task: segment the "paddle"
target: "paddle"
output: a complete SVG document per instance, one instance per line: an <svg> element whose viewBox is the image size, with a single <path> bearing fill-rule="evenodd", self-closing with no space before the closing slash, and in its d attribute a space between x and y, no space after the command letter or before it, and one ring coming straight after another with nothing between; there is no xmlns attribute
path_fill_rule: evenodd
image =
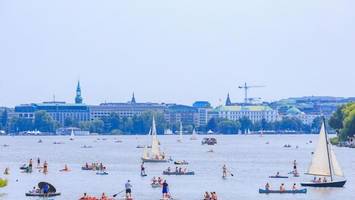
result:
<svg viewBox="0 0 355 200"><path fill-rule="evenodd" d="M126 190L123 190L113 195L113 197L115 197L121 193L125 191Z"/></svg>

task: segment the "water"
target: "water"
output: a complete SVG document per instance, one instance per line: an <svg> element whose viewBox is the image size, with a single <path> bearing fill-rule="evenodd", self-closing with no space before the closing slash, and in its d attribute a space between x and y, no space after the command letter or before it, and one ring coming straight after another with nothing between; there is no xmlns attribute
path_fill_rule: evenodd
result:
<svg viewBox="0 0 355 200"><path fill-rule="evenodd" d="M273 188L278 188L283 181L290 188L294 182L299 183L304 180L309 180L313 178L302 174L301 177L281 180L268 179L268 175L274 175L278 170L282 174L286 174L292 170L292 161L297 159L299 172L305 172L309 164L317 139L317 135L255 136L227 136L217 135L218 145L213 147L215 153L208 153L209 146L202 146L200 142L203 136L199 136L199 140L193 141L189 140L189 136L184 136L183 144L176 142L178 136L159 136L164 151L175 159L180 160L184 159L190 162L189 169L195 171L196 176L165 176L169 184L171 193L175 198L183 200L200 200L205 191L215 191L222 200L242 199L259 200L268 199L272 200L323 199L352 199L355 195L355 153L354 149L344 148L335 148L335 152L347 178L347 182L344 188L326 189L315 189L309 188L307 194L278 194L266 195L258 194L258 188L263 187L266 182L270 183ZM143 149L136 149L137 144L146 144L148 136L119 136L123 143L115 143L115 136L99 136L107 140L97 140L98 136L89 137L76 137L74 141L69 141L69 137L0 137L0 145L8 143L9 147L0 146L0 170L10 167L10 175L5 177L9 180L8 186L0 189L0 200L26 199L25 193L40 181L47 181L53 184L62 195L54 199L61 200L68 200L77 199L85 192L98 196L103 192L111 195L124 189L124 184L129 178L132 182L134 198L140 200L149 200L160 199L162 190L150 188L150 180L152 176L162 176L162 171L173 164L165 163L145 163L148 177L140 178L140 159ZM45 175L36 171L31 174L21 173L19 169L21 164L27 163L29 159L33 158L35 163L38 156L49 163L49 174ZM86 162L104 162L110 175L106 176L99 176L91 171L81 171L81 166ZM222 166L225 162L235 176L222 181ZM66 163L72 171L68 173L58 172L63 168ZM82 149L81 145L92 145L93 149ZM291 144L293 148L283 148L283 144ZM65 144L56 145L52 143L60 140ZM43 143L37 143L38 139L43 139ZM307 144L309 140L313 140L313 144ZM294 148L298 145L298 149Z"/></svg>

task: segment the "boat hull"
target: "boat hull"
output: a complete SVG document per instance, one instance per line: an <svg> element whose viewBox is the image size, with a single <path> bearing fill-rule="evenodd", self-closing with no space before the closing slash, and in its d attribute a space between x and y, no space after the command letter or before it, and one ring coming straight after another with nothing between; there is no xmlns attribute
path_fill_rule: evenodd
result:
<svg viewBox="0 0 355 200"><path fill-rule="evenodd" d="M269 178L288 178L288 176L269 176Z"/></svg>
<svg viewBox="0 0 355 200"><path fill-rule="evenodd" d="M301 186L310 187L343 187L345 185L346 181L347 180L342 180L344 181L337 181L322 183L315 183L311 182L305 183L301 183Z"/></svg>
<svg viewBox="0 0 355 200"><path fill-rule="evenodd" d="M27 193L24 195L34 197L49 197L58 196L62 194L60 193L50 193L46 194L40 193Z"/></svg>
<svg viewBox="0 0 355 200"><path fill-rule="evenodd" d="M195 173L193 172L180 173L178 172L169 172L165 171L164 170L163 175L195 175Z"/></svg>
<svg viewBox="0 0 355 200"><path fill-rule="evenodd" d="M293 190L279 191L281 190L271 190L259 189L259 193L264 194L274 193L285 194L294 194L303 193L303 194L307 193L307 189Z"/></svg>
<svg viewBox="0 0 355 200"><path fill-rule="evenodd" d="M159 163L169 162L167 161L169 160L164 160L152 159L141 158L143 162Z"/></svg>

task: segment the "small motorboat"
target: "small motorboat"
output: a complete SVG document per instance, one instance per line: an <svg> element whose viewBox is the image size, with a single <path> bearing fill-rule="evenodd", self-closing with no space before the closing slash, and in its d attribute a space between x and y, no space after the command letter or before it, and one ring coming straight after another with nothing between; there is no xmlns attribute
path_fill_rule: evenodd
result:
<svg viewBox="0 0 355 200"><path fill-rule="evenodd" d="M287 190L283 191L277 190L271 190L259 189L259 193L264 194L276 193L283 194L292 193L290 194L303 193L303 194L307 193L307 189L303 188L305 189L291 190Z"/></svg>
<svg viewBox="0 0 355 200"><path fill-rule="evenodd" d="M205 144L209 145L213 145L217 144L217 142L216 138L211 138L213 137L209 138L203 138L201 142L202 145L206 145Z"/></svg>
<svg viewBox="0 0 355 200"><path fill-rule="evenodd" d="M181 161L174 161L174 164L177 165L188 165L189 163L187 161L183 160Z"/></svg>
<svg viewBox="0 0 355 200"><path fill-rule="evenodd" d="M38 186L40 190L38 191L43 191L44 186L47 185L48 185L48 193L39 192L35 191L32 191L25 193L25 196L36 197L52 197L61 195L62 194L57 192L55 187L49 183L45 182L41 182L37 184L39 185Z"/></svg>

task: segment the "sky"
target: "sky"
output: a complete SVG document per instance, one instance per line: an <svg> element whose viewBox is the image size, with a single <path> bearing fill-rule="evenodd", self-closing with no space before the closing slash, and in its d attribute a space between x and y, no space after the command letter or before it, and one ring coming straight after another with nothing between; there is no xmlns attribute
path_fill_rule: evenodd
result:
<svg viewBox="0 0 355 200"><path fill-rule="evenodd" d="M35 0L0 0L0 106L14 106L19 104L54 100L74 102L76 84L79 79L82 86L82 95L86 104L98 104L104 102L127 102L134 91L138 102L157 102L191 104L197 100L208 100L214 105L224 102L228 91L233 102L243 101L243 91L237 87L245 82L251 85L262 85L266 87L250 89L249 96L269 101L296 96L355 96L355 0L295 0L291 1L279 0L153 0Z"/></svg>

